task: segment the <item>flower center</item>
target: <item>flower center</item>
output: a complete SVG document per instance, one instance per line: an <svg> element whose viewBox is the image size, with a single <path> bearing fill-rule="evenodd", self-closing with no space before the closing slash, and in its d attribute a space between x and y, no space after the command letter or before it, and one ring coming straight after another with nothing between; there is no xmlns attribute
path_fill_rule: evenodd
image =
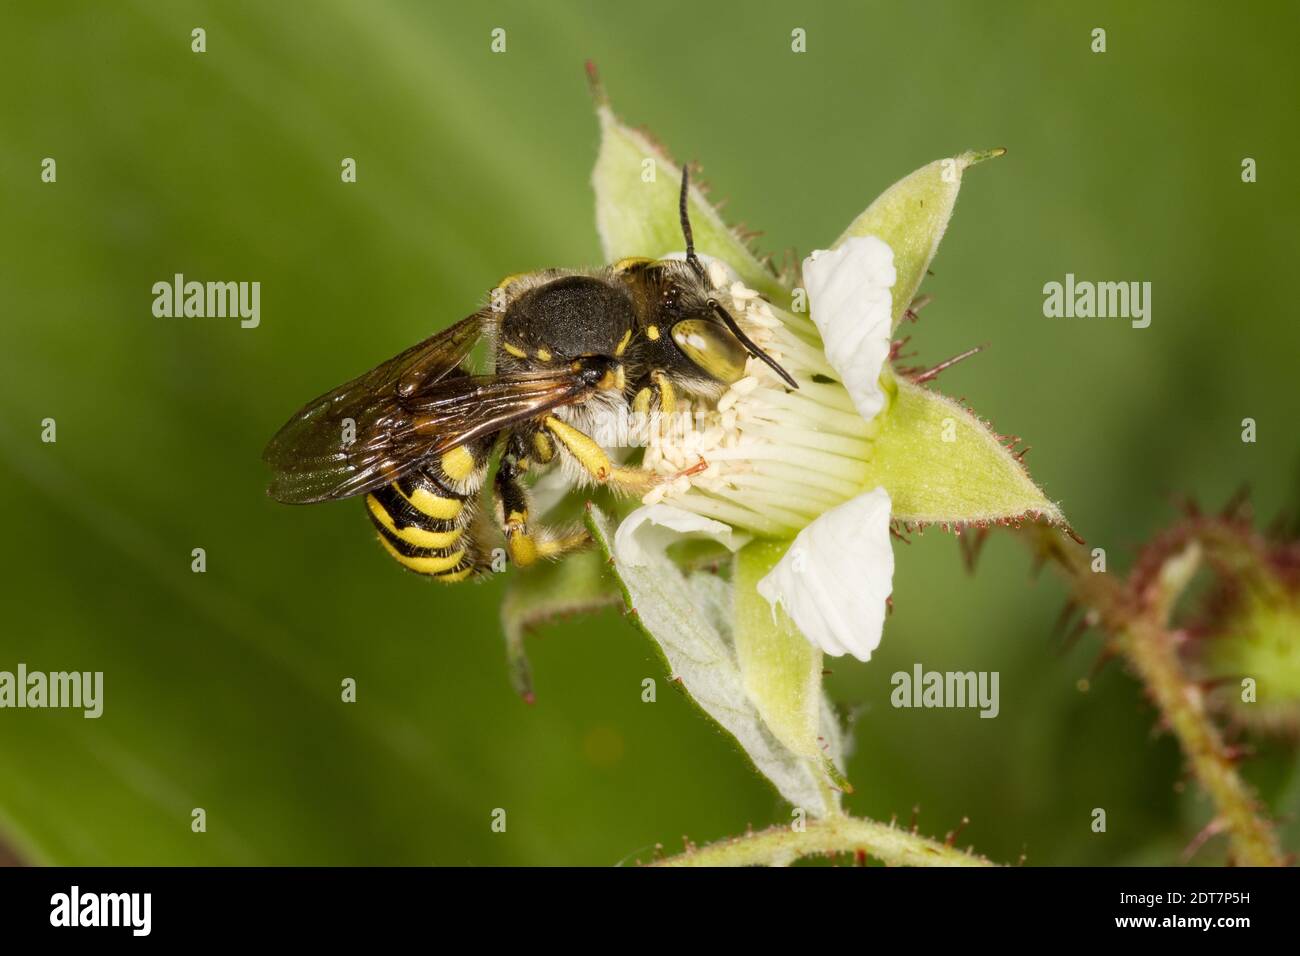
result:
<svg viewBox="0 0 1300 956"><path fill-rule="evenodd" d="M714 295L726 306L750 338L797 379L799 389L791 390L767 365L752 357L747 362L745 376L730 386L715 403L699 400L681 403L686 415L663 416L652 422L642 466L666 478L642 498L647 505L662 501L761 535L789 537L825 511L861 493L879 421L864 421L826 360L818 331L806 313L791 312L773 305L713 261L708 268Z"/></svg>

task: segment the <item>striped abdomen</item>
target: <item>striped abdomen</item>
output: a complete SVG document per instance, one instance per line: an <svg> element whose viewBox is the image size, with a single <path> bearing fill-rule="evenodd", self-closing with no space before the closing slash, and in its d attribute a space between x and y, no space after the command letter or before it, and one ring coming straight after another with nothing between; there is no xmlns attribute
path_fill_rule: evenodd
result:
<svg viewBox="0 0 1300 956"><path fill-rule="evenodd" d="M378 530L381 544L403 567L446 583L461 581L490 565L490 560L476 534L477 497L487 466L486 455L477 455L469 448L461 447L444 454L438 462L365 496L368 514Z"/></svg>

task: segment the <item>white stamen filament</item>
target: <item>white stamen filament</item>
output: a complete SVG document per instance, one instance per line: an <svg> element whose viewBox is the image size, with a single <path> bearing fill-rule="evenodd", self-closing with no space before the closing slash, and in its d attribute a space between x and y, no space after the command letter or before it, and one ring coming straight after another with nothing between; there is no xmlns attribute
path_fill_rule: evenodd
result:
<svg viewBox="0 0 1300 956"><path fill-rule="evenodd" d="M762 535L789 537L826 511L862 493L878 424L863 420L823 353L819 335L809 316L779 309L728 275L719 265L710 263L710 278L716 297L730 311L749 337L798 381L799 389L791 390L765 363L750 357L744 378L730 386L716 403L685 400L694 426L685 430L666 427L651 431L643 465L668 479L642 498L647 505L666 500L676 506ZM702 461L708 466L695 475L682 474Z"/></svg>

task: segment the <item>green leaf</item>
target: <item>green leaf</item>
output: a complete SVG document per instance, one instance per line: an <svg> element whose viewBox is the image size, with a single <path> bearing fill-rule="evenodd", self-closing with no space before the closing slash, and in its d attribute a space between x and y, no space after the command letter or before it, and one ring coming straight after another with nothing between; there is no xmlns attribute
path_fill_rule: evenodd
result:
<svg viewBox="0 0 1300 956"><path fill-rule="evenodd" d="M731 619L734 609L731 582L707 571L685 576L664 552L646 554L646 564L633 565L614 559L612 523L597 507L589 507L587 524L602 551L615 565L629 612L662 652L673 679L678 680L698 706L734 738L751 761L787 801L816 817L835 809L837 796L828 785L828 773L819 751L816 755L793 751L767 722L747 691L737 658ZM818 700L830 756L839 759L840 733L828 705Z"/></svg>
<svg viewBox="0 0 1300 956"><path fill-rule="evenodd" d="M559 561L543 564L511 575L501 607L501 622L505 637L507 658L512 684L518 694L531 704L534 695L531 673L524 646L525 636L540 625L560 617L570 616L616 605L622 599L617 583L604 558L597 550L588 550Z"/></svg>
<svg viewBox="0 0 1300 956"><path fill-rule="evenodd" d="M679 217L679 200L681 169L651 137L622 123L604 101L598 103L597 112L601 128L601 143L593 174L597 226L607 262L630 256L659 257L685 248ZM693 182L690 188L688 206L696 250L720 259L737 271L746 284L780 302L790 296L767 265L759 260L741 237L729 228L719 213Z"/></svg>
<svg viewBox="0 0 1300 956"><path fill-rule="evenodd" d="M888 243L894 252L897 280L893 290L892 317L895 328L914 298L933 259L951 217L965 168L987 159L1003 155L1006 151L1000 148L978 152L968 151L955 157L938 160L919 169L890 187L850 224L832 247L837 247L850 237L874 235Z"/></svg>
<svg viewBox="0 0 1300 956"><path fill-rule="evenodd" d="M904 522L927 523L979 523L1041 518L1055 524L1065 522L1058 506L1045 497L1024 468L987 425L958 403L926 388L899 379L889 386L896 389L890 408L879 418L880 428L867 469L865 487L883 485L891 497L893 518Z"/></svg>

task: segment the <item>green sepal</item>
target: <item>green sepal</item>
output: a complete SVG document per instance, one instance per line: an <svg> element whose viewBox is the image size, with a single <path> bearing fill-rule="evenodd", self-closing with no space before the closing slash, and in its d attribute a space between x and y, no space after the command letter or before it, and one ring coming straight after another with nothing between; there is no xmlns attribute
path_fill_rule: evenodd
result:
<svg viewBox="0 0 1300 956"><path fill-rule="evenodd" d="M681 167L671 160L664 149L645 134L624 124L602 100L596 107L601 129L600 147L592 178L596 201L596 222L606 260L611 263L625 257L638 256L656 258L685 248L679 214ZM697 251L720 259L734 269L748 286L778 301L788 301L789 295L769 266L758 259L743 238L730 228L696 184L690 185L688 209Z"/></svg>
<svg viewBox="0 0 1300 956"><path fill-rule="evenodd" d="M772 733L791 751L803 755L824 771L828 763L836 778L828 779L829 789L843 789L847 783L822 745L822 696L823 652L802 636L782 607L773 608L757 591L757 584L785 554L790 542L759 540L744 546L734 557L734 643L745 689Z"/></svg>
<svg viewBox="0 0 1300 956"><path fill-rule="evenodd" d="M892 326L896 327L917 293L951 218L965 169L986 159L1003 155L1006 150L999 148L980 152L970 151L926 165L891 186L851 223L832 248L837 247L850 237L874 235L886 242L893 251L897 278L892 295Z"/></svg>
<svg viewBox="0 0 1300 956"><path fill-rule="evenodd" d="M1059 506L1047 499L1030 477L1022 463L985 423L958 403L925 387L890 377L891 404L881 417L863 487L883 486L890 495L893 519L908 524L975 525L1042 519L1056 525L1065 523Z"/></svg>
<svg viewBox="0 0 1300 956"><path fill-rule="evenodd" d="M733 737L750 760L788 802L817 817L838 811L838 797L825 764L840 761L841 731L827 701L817 696L824 745L813 758L790 749L763 717L758 705L749 696L737 657L733 625L735 602L732 582L709 571L684 574L666 553L651 554L643 566L618 561L614 551L614 525L594 504L588 508L587 525L601 552L614 564L629 614L659 649L671 677L679 683L702 711Z"/></svg>

